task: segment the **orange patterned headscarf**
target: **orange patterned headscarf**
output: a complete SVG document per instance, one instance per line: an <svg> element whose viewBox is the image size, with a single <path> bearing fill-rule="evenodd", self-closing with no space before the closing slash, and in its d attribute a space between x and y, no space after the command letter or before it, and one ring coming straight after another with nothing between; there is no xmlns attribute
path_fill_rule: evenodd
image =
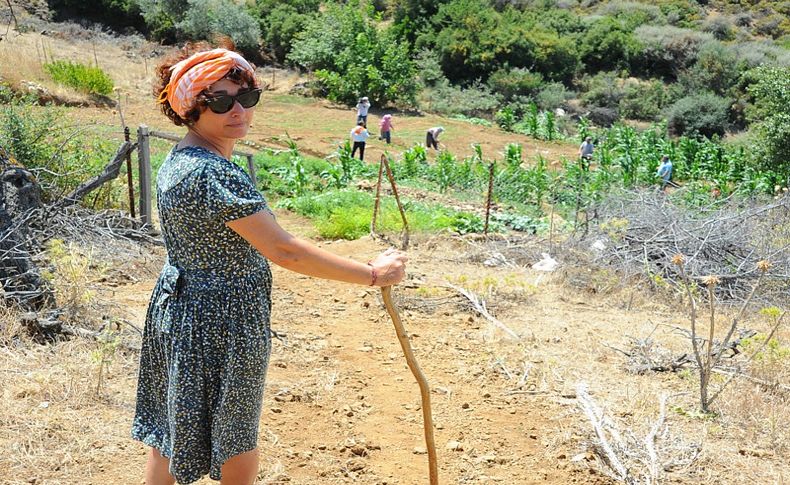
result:
<svg viewBox="0 0 790 485"><path fill-rule="evenodd" d="M225 77L229 71L235 67L239 67L254 74L253 68L241 55L226 49L220 48L197 53L175 64L170 68L171 74L169 83L160 94L159 103L169 102L174 111L183 118L195 105L197 95L209 86Z"/></svg>

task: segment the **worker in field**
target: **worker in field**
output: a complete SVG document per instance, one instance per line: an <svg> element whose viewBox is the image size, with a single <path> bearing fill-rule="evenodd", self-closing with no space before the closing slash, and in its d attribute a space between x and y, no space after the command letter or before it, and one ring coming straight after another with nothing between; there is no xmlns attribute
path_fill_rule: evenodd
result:
<svg viewBox="0 0 790 485"><path fill-rule="evenodd" d="M370 102L368 97L362 97L356 106L357 114L357 123L362 122L367 127L367 119L369 110L371 106Z"/></svg>
<svg viewBox="0 0 790 485"><path fill-rule="evenodd" d="M668 155L663 155L659 166L656 173L661 180L661 187L662 191L666 191L666 186L672 184L673 165Z"/></svg>
<svg viewBox="0 0 790 485"><path fill-rule="evenodd" d="M584 171L588 171L593 157L594 149L594 145L591 137L587 136L580 146L579 149L579 156L581 167Z"/></svg>
<svg viewBox="0 0 790 485"><path fill-rule="evenodd" d="M444 132L444 128L441 126L428 129L426 133L426 148L434 148L435 150L439 150L439 136Z"/></svg>
<svg viewBox="0 0 790 485"><path fill-rule="evenodd" d="M392 122L392 114L387 114L382 117L379 126L379 140L385 140L387 144L391 144L391 132L394 128Z"/></svg>
<svg viewBox="0 0 790 485"><path fill-rule="evenodd" d="M365 127L364 121L359 121L357 125L352 129L350 134L352 139L353 145L351 156L353 158L358 149L360 156L360 160L363 161L364 159L364 154L366 143L366 141L369 137L369 133Z"/></svg>

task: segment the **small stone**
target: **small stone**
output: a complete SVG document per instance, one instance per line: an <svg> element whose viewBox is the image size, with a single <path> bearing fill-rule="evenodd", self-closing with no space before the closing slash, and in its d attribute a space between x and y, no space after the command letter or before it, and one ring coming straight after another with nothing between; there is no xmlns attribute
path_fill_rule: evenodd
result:
<svg viewBox="0 0 790 485"><path fill-rule="evenodd" d="M346 462L346 468L350 471L358 471L362 470L366 467L366 463L362 460L358 458L352 458Z"/></svg>
<svg viewBox="0 0 790 485"><path fill-rule="evenodd" d="M413 454L422 455L427 453L427 452L426 448L420 446L413 448Z"/></svg>
<svg viewBox="0 0 790 485"><path fill-rule="evenodd" d="M470 408L470 404L465 402L461 406L462 409L468 409Z"/></svg>
<svg viewBox="0 0 790 485"><path fill-rule="evenodd" d="M455 451L463 451L463 447L461 443L457 441L453 440L447 442L446 447L448 450Z"/></svg>

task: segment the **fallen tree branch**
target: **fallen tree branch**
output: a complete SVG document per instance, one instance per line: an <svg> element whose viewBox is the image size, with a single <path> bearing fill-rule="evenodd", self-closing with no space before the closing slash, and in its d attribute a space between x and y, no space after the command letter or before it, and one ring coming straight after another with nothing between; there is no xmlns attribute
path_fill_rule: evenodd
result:
<svg viewBox="0 0 790 485"><path fill-rule="evenodd" d="M81 200L88 194L102 185L106 182L114 179L119 175L121 166L125 160L127 154L136 149L138 143L124 142L119 148L113 159L103 170L100 174L85 182L72 191L72 192L53 204L54 207L60 208L75 204Z"/></svg>
<svg viewBox="0 0 790 485"><path fill-rule="evenodd" d="M472 292L461 287L448 283L447 286L458 292L469 300L475 310L482 316L505 332L512 338L518 340L520 337L512 330L503 323L491 315L486 308L485 301L479 298Z"/></svg>

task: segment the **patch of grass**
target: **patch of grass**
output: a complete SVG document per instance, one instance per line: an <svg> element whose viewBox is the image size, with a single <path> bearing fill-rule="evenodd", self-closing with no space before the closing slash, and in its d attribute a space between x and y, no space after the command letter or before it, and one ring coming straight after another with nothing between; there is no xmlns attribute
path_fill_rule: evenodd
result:
<svg viewBox="0 0 790 485"><path fill-rule="evenodd" d="M88 66L79 63L68 61L54 61L43 66L46 72L57 82L83 92L107 96L113 91L114 84L111 78L101 68Z"/></svg>
<svg viewBox="0 0 790 485"><path fill-rule="evenodd" d="M317 101L314 99L301 96L281 94L270 96L269 100L275 102L286 104L303 105L307 105L315 103Z"/></svg>
<svg viewBox="0 0 790 485"><path fill-rule="evenodd" d="M280 200L276 205L314 219L320 237L330 239L355 239L369 233L374 201L373 196L366 193L345 189ZM439 206L431 206L406 201L405 207L410 229L416 232L438 231L447 229L457 231L458 220L464 221L473 215L455 211ZM384 232L399 232L403 226L395 200L384 199L381 203L381 210L377 222L377 230Z"/></svg>

